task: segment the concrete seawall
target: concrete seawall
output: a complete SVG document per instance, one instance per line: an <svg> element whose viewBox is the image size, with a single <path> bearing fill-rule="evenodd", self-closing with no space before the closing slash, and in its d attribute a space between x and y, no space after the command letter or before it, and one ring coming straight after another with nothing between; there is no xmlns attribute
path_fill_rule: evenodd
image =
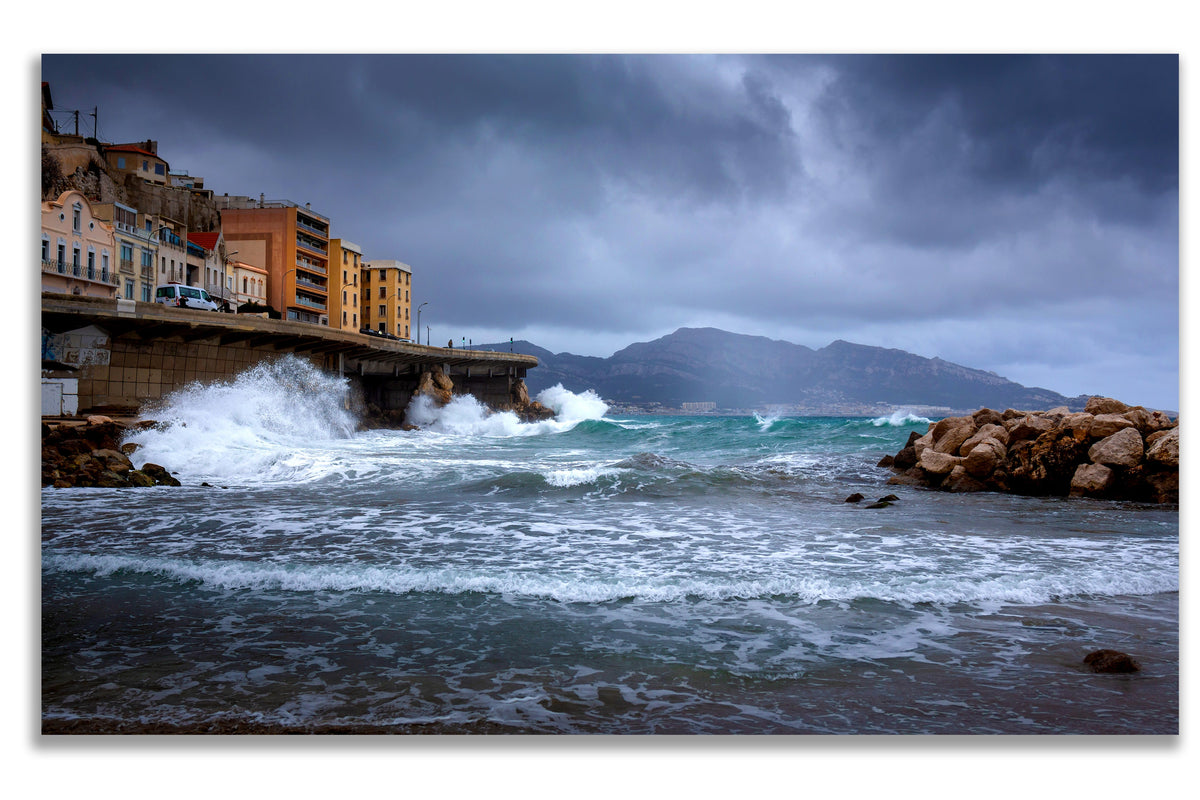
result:
<svg viewBox="0 0 1200 800"><path fill-rule="evenodd" d="M292 354L327 372L347 377L353 385L352 395L385 412L406 407L423 372L439 370L453 379L456 393L470 394L493 407L510 402L516 382L538 363L535 356L433 347L292 321L176 308L158 304L42 293L43 415L71 415L101 412L134 414L138 408L190 383L228 379L257 364Z"/></svg>

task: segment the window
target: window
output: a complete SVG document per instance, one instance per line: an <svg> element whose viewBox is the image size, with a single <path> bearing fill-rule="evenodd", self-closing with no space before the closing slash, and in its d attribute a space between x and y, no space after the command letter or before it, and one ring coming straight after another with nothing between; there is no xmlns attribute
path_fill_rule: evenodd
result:
<svg viewBox="0 0 1200 800"><path fill-rule="evenodd" d="M142 171L149 171L149 165L148 161L144 160L142 162Z"/></svg>
<svg viewBox="0 0 1200 800"><path fill-rule="evenodd" d="M125 279L125 299L132 300L134 299L134 282L130 279Z"/></svg>
<svg viewBox="0 0 1200 800"><path fill-rule="evenodd" d="M378 330L383 333L386 333L386 323L384 322L380 322L379 325Z"/></svg>
<svg viewBox="0 0 1200 800"><path fill-rule="evenodd" d="M355 313L352 318L353 322L352 321L353 326L357 328L358 326L357 314Z"/></svg>
<svg viewBox="0 0 1200 800"><path fill-rule="evenodd" d="M78 246L73 246L73 253L72 264L77 272L80 265L80 260L81 252Z"/></svg>
<svg viewBox="0 0 1200 800"><path fill-rule="evenodd" d="M155 173L158 175L164 175L164 165L160 163L155 163Z"/></svg>
<svg viewBox="0 0 1200 800"><path fill-rule="evenodd" d="M81 232L81 205L78 203L73 204L72 227L73 231L77 232Z"/></svg>
<svg viewBox="0 0 1200 800"><path fill-rule="evenodd" d="M126 169L126 160L124 156L119 156L117 160L117 169Z"/></svg>
<svg viewBox="0 0 1200 800"><path fill-rule="evenodd" d="M243 285L242 290L243 294L248 293L248 278L243 277Z"/></svg>
<svg viewBox="0 0 1200 800"><path fill-rule="evenodd" d="M342 296L342 302L344 305L347 301L347 292L343 289Z"/></svg>
<svg viewBox="0 0 1200 800"><path fill-rule="evenodd" d="M379 299L386 299L386 287L382 286L379 289Z"/></svg>
<svg viewBox="0 0 1200 800"><path fill-rule="evenodd" d="M50 261L50 243L48 238L43 234L42 242L41 259L44 263Z"/></svg>
<svg viewBox="0 0 1200 800"><path fill-rule="evenodd" d="M107 283L109 271L109 255L106 251L102 251L101 258L101 276Z"/></svg>
<svg viewBox="0 0 1200 800"><path fill-rule="evenodd" d="M57 260L60 271L66 260L65 253L65 244L60 242L57 247Z"/></svg>
<svg viewBox="0 0 1200 800"><path fill-rule="evenodd" d="M150 302L151 298L151 290L149 284L143 284L142 287L142 298L141 298L143 302Z"/></svg>
<svg viewBox="0 0 1200 800"><path fill-rule="evenodd" d="M385 317L386 315L386 305L380 305L379 308L379 312L378 312L380 317Z"/></svg>
<svg viewBox="0 0 1200 800"><path fill-rule="evenodd" d="M386 280L386 271L380 268L379 272L379 276L378 276L380 280Z"/></svg>
<svg viewBox="0 0 1200 800"><path fill-rule="evenodd" d="M353 305L356 306L358 305L358 298L357 293L353 293Z"/></svg>
<svg viewBox="0 0 1200 800"><path fill-rule="evenodd" d="M141 263L143 267L153 267L153 255L151 251L142 248L141 255Z"/></svg>
<svg viewBox="0 0 1200 800"><path fill-rule="evenodd" d="M342 325L345 326L347 322L347 312L343 311L342 314Z"/></svg>

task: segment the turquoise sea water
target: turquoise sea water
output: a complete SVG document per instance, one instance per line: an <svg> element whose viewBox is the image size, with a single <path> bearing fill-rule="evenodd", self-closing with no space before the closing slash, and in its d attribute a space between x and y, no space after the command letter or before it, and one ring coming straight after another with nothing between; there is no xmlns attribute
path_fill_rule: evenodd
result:
<svg viewBox="0 0 1200 800"><path fill-rule="evenodd" d="M131 437L142 446L133 459L163 464L184 482L182 488L42 490L42 719L180 725L247 722L301 730L330 725L402 732L847 734L862 733L1174 733L1178 731L1178 512L1173 508L1084 500L948 494L885 485L889 472L874 465L929 422L900 413L888 419L608 416L602 399L553 389L541 398L560 412L556 421L523 425L510 415L487 415L469 397L423 413L423 431L355 431L340 382L291 364L257 370L228 385L191 387L149 413L163 425ZM1084 654L1105 647L1130 652L1144 667L1134 676L1093 675L1082 668ZM853 492L900 499L883 510L842 502Z"/></svg>

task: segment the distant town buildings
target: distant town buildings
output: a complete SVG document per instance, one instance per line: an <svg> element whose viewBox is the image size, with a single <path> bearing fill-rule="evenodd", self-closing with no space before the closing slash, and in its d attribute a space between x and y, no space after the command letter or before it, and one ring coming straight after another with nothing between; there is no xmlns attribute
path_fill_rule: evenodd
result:
<svg viewBox="0 0 1200 800"><path fill-rule="evenodd" d="M402 339L411 338L412 267L395 259L366 261L361 246L333 235L331 220L306 203L214 193L200 178L174 168L160 154L157 140L108 144L79 134L79 112L74 113L74 131L59 131L49 84L42 83L42 290L152 303L157 285L176 282L205 289L212 298L232 310L277 314L284 319L354 331L366 329Z"/></svg>

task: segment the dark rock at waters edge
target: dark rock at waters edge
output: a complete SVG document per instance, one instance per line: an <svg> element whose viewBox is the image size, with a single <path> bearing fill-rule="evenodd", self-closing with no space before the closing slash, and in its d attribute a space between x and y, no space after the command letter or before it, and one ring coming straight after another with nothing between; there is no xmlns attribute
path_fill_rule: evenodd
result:
<svg viewBox="0 0 1200 800"><path fill-rule="evenodd" d="M137 449L135 445L119 443L130 426L105 416L93 415L82 421L42 421L42 486L59 488L80 487L96 487L115 488L162 485L179 486L180 482L161 466L149 463L136 470L128 456ZM156 425L151 420L134 425L141 428Z"/></svg>
<svg viewBox="0 0 1200 800"><path fill-rule="evenodd" d="M1140 664L1127 654L1122 652L1109 649L1101 649L1088 654L1084 659L1084 664L1090 667L1093 672L1102 673L1130 673L1140 671Z"/></svg>
<svg viewBox="0 0 1200 800"><path fill-rule="evenodd" d="M518 378L514 383L508 402L489 405L491 412L513 411L522 422L533 422L555 418L554 411L531 399L524 381ZM455 387L451 378L435 365L428 371L421 373L413 397L428 396L437 407L445 406L453 399ZM383 410L369 403L360 417L359 427L364 430L382 428L406 430L419 430L418 426L409 421L405 409Z"/></svg>
<svg viewBox="0 0 1200 800"><path fill-rule="evenodd" d="M897 473L888 484L918 486L956 492L994 491L1037 496L1077 496L1168 504L1178 504L1179 422L1158 411L1151 412L1140 406L1132 407L1111 398L1092 397L1082 413L1062 407L1043 412L981 409L968 416L949 417L932 424L923 436L915 432L887 466Z"/></svg>

